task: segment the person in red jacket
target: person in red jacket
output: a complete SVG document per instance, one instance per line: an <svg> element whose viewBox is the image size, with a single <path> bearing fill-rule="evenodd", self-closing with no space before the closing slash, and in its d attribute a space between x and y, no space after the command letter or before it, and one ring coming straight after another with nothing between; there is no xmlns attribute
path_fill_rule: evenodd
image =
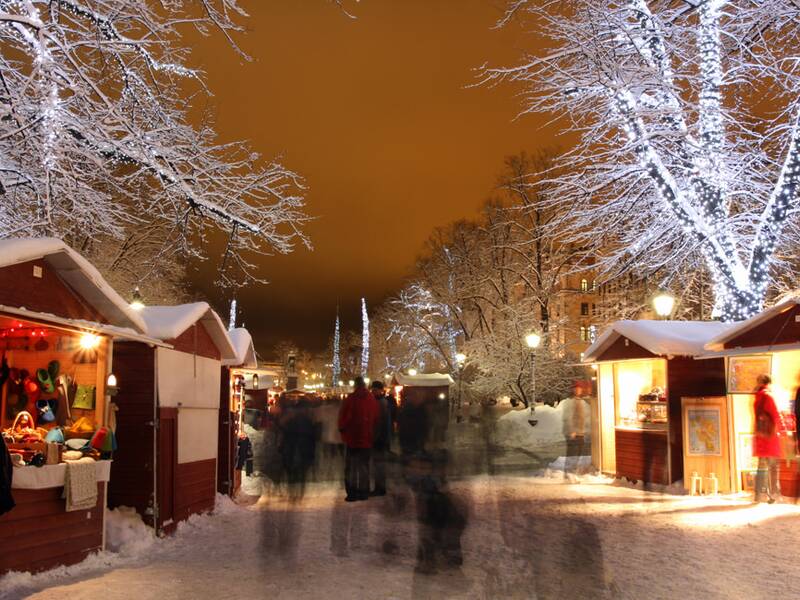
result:
<svg viewBox="0 0 800 600"><path fill-rule="evenodd" d="M768 388L771 382L770 375L760 375L757 380L758 386L754 403L754 417L755 429L753 455L758 458L758 469L755 484L755 501L762 501L765 491L770 504L780 498L780 488L778 474L779 460L782 456L779 433L784 431L783 422Z"/></svg>
<svg viewBox="0 0 800 600"><path fill-rule="evenodd" d="M367 499L369 495L370 476L369 472L370 456L375 430L380 414L380 408L377 401L367 388L363 378L358 376L355 380L355 390L343 402L339 412L338 425L342 439L346 447L345 466L345 477L346 501L350 502Z"/></svg>

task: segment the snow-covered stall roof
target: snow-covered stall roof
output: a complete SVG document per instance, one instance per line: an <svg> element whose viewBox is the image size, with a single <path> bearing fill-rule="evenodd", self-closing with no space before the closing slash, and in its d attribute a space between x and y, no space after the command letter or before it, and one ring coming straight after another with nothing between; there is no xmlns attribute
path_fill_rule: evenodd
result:
<svg viewBox="0 0 800 600"><path fill-rule="evenodd" d="M171 340L177 338L198 321L203 324L217 347L220 351L222 360L232 360L237 357L227 331L220 318L207 302L192 303L172 306L146 306L139 312L146 324L148 334L161 340Z"/></svg>
<svg viewBox="0 0 800 600"><path fill-rule="evenodd" d="M147 332L143 319L129 305L104 279L93 265L61 240L53 238L20 238L0 240L0 268L34 260L42 260L57 273L60 278L77 292L113 326L131 329L140 334Z"/></svg>
<svg viewBox="0 0 800 600"><path fill-rule="evenodd" d="M228 331L228 335L235 352L235 358L223 361L226 366L232 366L248 368L256 368L258 364L252 337L248 330L244 328L236 328Z"/></svg>
<svg viewBox="0 0 800 600"><path fill-rule="evenodd" d="M399 385L417 387L441 387L451 385L455 383L451 376L448 374L435 373L425 374L411 375L400 373L396 373L395 379Z"/></svg>
<svg viewBox="0 0 800 600"><path fill-rule="evenodd" d="M794 297L777 304L744 321L731 324L727 329L716 336L705 345L705 349L710 352L714 352L723 350L724 344L732 340L753 329L786 311L791 309L800 303L800 297ZM758 350L769 351L770 347L766 347L751 350Z"/></svg>
<svg viewBox="0 0 800 600"><path fill-rule="evenodd" d="M584 353L582 362L589 363L594 362L615 342L621 337L627 338L653 354L660 356L697 356L703 353L705 344L732 326L726 323L703 321L623 320L611 324Z"/></svg>

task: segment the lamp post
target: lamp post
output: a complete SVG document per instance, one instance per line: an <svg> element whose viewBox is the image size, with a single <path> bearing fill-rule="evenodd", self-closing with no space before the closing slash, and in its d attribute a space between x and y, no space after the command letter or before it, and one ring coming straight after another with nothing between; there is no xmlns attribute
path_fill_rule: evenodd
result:
<svg viewBox="0 0 800 600"><path fill-rule="evenodd" d="M535 352L541 342L541 337L538 333L532 332L526 336L525 341L531 352L530 354L531 366L531 388L530 409L531 417L528 422L532 427L539 422L533 418L535 407L534 408L535 401Z"/></svg>
<svg viewBox="0 0 800 600"><path fill-rule="evenodd" d="M463 408L462 399L462 389L463 371L467 357L464 353L457 353L455 356L456 363L458 368L458 393L457 402L458 402L456 418L459 423L462 419L461 412Z"/></svg>
<svg viewBox="0 0 800 600"><path fill-rule="evenodd" d="M675 305L675 298L669 291L661 290L653 297L652 302L656 314L662 319L666 320L671 316Z"/></svg>

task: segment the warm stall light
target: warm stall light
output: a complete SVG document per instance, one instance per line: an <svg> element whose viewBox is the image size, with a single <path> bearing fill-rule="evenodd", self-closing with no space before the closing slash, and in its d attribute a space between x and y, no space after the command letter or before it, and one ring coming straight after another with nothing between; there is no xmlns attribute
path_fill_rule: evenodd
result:
<svg viewBox="0 0 800 600"><path fill-rule="evenodd" d="M444 393L440 393L438 396L438 397L440 400L444 400L446 398L446 394Z"/></svg>
<svg viewBox="0 0 800 600"><path fill-rule="evenodd" d="M107 382L107 386L111 388L116 387L117 387L117 380L116 376L112 373L108 375Z"/></svg>
<svg viewBox="0 0 800 600"><path fill-rule="evenodd" d="M79 342L82 349L86 350L90 350L94 349L98 347L100 343L100 337L95 334L91 333L84 333L81 337Z"/></svg>
<svg viewBox="0 0 800 600"><path fill-rule="evenodd" d="M672 314L675 304L675 297L667 291L661 291L653 297L652 303L656 313L660 317L666 319Z"/></svg>
<svg viewBox="0 0 800 600"><path fill-rule="evenodd" d="M417 369L412 368L408 370L408 375L414 377L415 375L416 377L418 373Z"/></svg>
<svg viewBox="0 0 800 600"><path fill-rule="evenodd" d="M140 290L137 285L133 291L132 300L130 304L130 308L137 311L141 310L145 307Z"/></svg>
<svg viewBox="0 0 800 600"><path fill-rule="evenodd" d="M351 388L352 387L355 385L355 381L353 380L349 380L348 384Z"/></svg>
<svg viewBox="0 0 800 600"><path fill-rule="evenodd" d="M258 374L254 374L252 377L252 385L253 389L258 389L259 387L259 378Z"/></svg>

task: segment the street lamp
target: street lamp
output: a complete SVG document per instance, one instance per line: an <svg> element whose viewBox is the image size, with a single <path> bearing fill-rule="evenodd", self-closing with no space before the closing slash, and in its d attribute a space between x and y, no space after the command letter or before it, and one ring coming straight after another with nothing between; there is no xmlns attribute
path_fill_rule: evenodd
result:
<svg viewBox="0 0 800 600"><path fill-rule="evenodd" d="M661 290L652 299L653 306L657 315L663 319L667 319L672 314L675 304L675 298L669 291Z"/></svg>
<svg viewBox="0 0 800 600"><path fill-rule="evenodd" d="M417 376L418 372L417 369L411 368L412 369L408 369L408 375L413 377Z"/></svg>
<svg viewBox="0 0 800 600"><path fill-rule="evenodd" d="M535 352L541 342L541 335L532 331L525 337L525 341L531 352L530 354L531 368L531 390L530 409L531 417L528 421L529 425L533 427L539 422L533 418L535 407Z"/></svg>
<svg viewBox="0 0 800 600"><path fill-rule="evenodd" d="M134 310L139 311L145 307L140 290L138 286L136 286L133 292L132 298L132 302L130 304L130 308Z"/></svg>

